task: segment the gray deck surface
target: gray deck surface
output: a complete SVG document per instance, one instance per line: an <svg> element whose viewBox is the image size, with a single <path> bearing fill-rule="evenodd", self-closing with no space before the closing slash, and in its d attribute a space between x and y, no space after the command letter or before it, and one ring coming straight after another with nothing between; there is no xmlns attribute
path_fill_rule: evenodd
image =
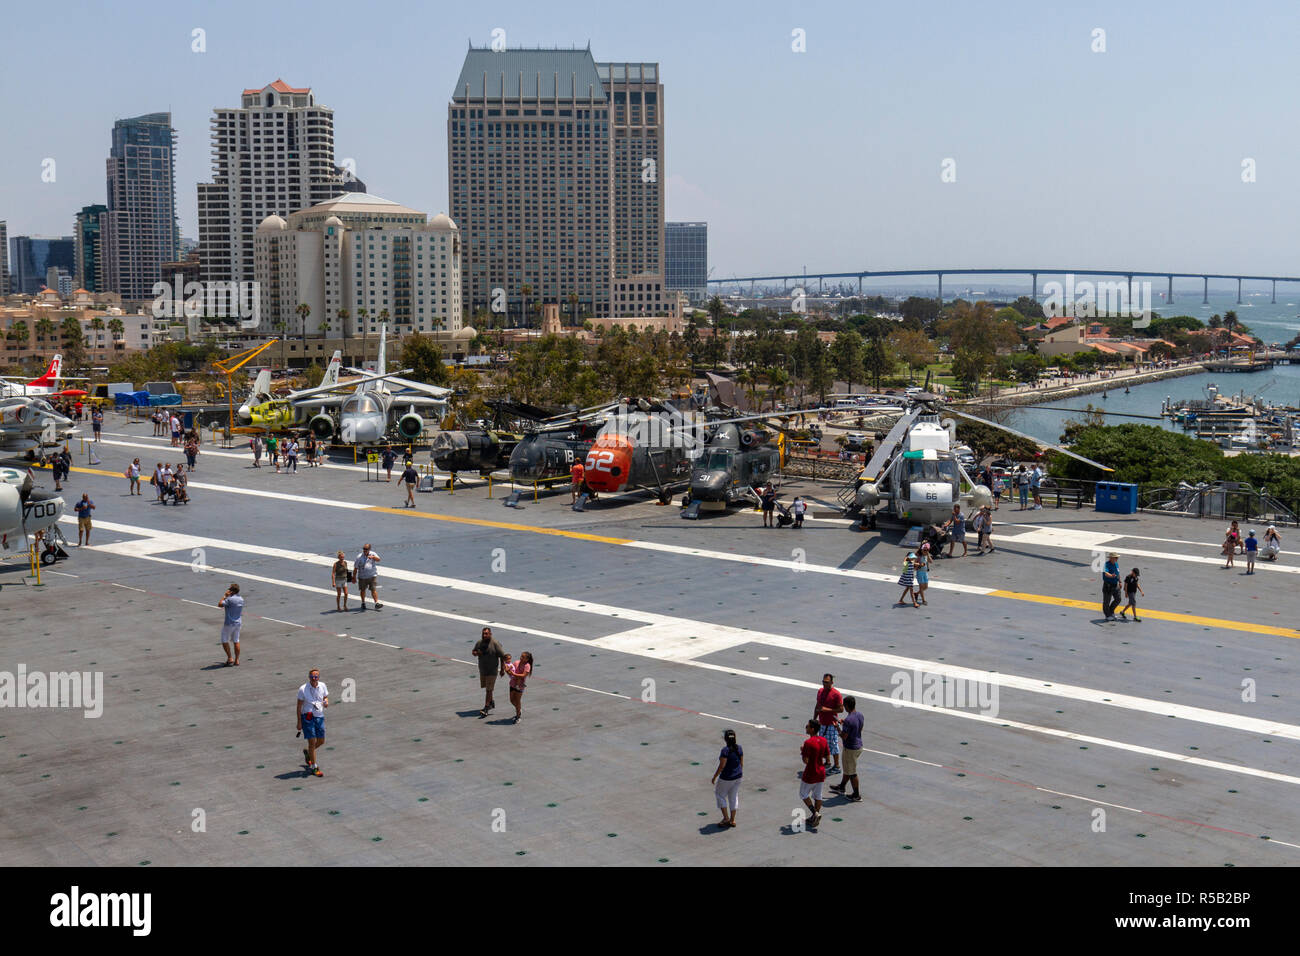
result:
<svg viewBox="0 0 1300 956"><path fill-rule="evenodd" d="M148 469L168 445L111 413L94 471L80 453L65 498L89 491L97 503L95 538L34 587L21 555L0 563L1 671L102 671L106 700L98 720L71 709L0 709L0 858L11 865L562 864L641 865L1288 865L1300 861L1300 712L1296 705L1300 538L1284 529L1284 559L1249 576L1220 567L1221 522L1001 506L994 555L937 562L928 608L897 607L898 532L862 533L831 513L835 488L793 481L782 491L819 500L805 530L766 530L749 510L682 521L678 510L638 498L571 512L566 491L509 511L478 482L419 496L416 512L396 510L404 495L347 463L280 476L240 451L205 447L186 508L126 496L122 468L137 454ZM830 798L819 831L793 831L802 728L825 670L866 715L861 804ZM999 682L997 715L891 705L895 674L915 668L967 667ZM504 681L487 720L469 650L485 621L508 651L536 654L522 723L512 725ZM381 556L382 611L335 613L327 566L339 547L351 559L367 540ZM1102 623L1093 553L1114 548L1143 573L1142 623ZM294 725L295 691L315 665L332 692L321 778L306 777ZM719 831L710 780L726 726L736 728L746 755L738 829ZM247 598L240 668L221 667L219 597L233 579ZM1254 680L1255 701L1243 701L1243 679ZM206 831L192 830L195 809L204 811Z"/></svg>

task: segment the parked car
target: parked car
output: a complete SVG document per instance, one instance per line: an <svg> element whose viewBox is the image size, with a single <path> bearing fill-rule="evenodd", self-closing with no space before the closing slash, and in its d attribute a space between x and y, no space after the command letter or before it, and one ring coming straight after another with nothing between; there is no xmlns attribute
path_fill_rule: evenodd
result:
<svg viewBox="0 0 1300 956"><path fill-rule="evenodd" d="M858 432L850 432L845 435L845 448L851 451L864 451L867 446L868 439L865 434Z"/></svg>

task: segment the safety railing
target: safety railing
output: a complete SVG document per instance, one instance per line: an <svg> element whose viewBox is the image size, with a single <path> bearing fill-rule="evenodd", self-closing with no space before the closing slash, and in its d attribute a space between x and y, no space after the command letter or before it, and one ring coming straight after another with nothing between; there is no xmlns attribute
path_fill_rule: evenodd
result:
<svg viewBox="0 0 1300 956"><path fill-rule="evenodd" d="M1265 488L1256 489L1248 483L1240 482L1191 483L1181 482L1175 487L1157 487L1142 489L1139 494L1139 511L1189 517L1245 521L1260 524L1300 526L1297 503L1287 503L1267 493Z"/></svg>

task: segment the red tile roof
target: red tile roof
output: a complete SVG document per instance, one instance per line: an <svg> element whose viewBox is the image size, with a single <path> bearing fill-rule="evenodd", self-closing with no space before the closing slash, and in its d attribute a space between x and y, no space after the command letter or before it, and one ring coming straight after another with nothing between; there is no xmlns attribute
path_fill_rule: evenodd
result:
<svg viewBox="0 0 1300 956"><path fill-rule="evenodd" d="M289 86L281 79L277 78L273 83L269 84L269 88L280 93L285 93L304 94L310 92L310 88L294 88ZM253 95L261 92L268 87L257 89L244 89L243 95Z"/></svg>

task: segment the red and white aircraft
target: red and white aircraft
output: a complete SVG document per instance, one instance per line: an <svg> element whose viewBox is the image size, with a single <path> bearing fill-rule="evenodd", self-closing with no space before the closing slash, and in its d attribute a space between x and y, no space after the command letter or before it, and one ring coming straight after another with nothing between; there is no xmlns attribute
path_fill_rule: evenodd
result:
<svg viewBox="0 0 1300 956"><path fill-rule="evenodd" d="M38 378L24 384L17 380L0 378L0 397L48 396L79 397L87 394L84 390L60 388L59 380L72 381L61 376L62 355L56 353L45 373Z"/></svg>

